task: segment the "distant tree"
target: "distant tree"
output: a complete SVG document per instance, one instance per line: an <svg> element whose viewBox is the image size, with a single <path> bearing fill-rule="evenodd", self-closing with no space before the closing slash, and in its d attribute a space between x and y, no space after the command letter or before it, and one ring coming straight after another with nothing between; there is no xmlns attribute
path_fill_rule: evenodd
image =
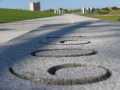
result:
<svg viewBox="0 0 120 90"><path fill-rule="evenodd" d="M102 10L110 11L111 9L108 7L104 7L106 8L102 8Z"/></svg>
<svg viewBox="0 0 120 90"><path fill-rule="evenodd" d="M54 9L47 9L49 10L44 10L45 12L52 13L54 12Z"/></svg>
<svg viewBox="0 0 120 90"><path fill-rule="evenodd" d="M101 10L100 9L99 14L109 14L109 11L105 10Z"/></svg>
<svg viewBox="0 0 120 90"><path fill-rule="evenodd" d="M98 8L96 12L99 14L109 14L111 10L109 7L104 7L106 8L99 9Z"/></svg>
<svg viewBox="0 0 120 90"><path fill-rule="evenodd" d="M63 10L63 8L58 8L61 10Z"/></svg>
<svg viewBox="0 0 120 90"><path fill-rule="evenodd" d="M120 9L120 8L119 8L115 6L111 8L113 9L111 10L116 10Z"/></svg>
<svg viewBox="0 0 120 90"><path fill-rule="evenodd" d="M92 8L92 11L90 12L95 13L96 12L96 8Z"/></svg>
<svg viewBox="0 0 120 90"><path fill-rule="evenodd" d="M67 13L70 11L68 9L64 9L64 12Z"/></svg>
<svg viewBox="0 0 120 90"><path fill-rule="evenodd" d="M61 13L64 9L63 8L59 8L59 9Z"/></svg>
<svg viewBox="0 0 120 90"><path fill-rule="evenodd" d="M51 12L52 12L55 10L53 9L48 10Z"/></svg>

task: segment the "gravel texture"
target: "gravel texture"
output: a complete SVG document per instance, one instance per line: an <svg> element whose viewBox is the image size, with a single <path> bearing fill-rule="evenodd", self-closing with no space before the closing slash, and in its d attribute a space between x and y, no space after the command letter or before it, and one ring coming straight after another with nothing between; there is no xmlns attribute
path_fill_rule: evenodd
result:
<svg viewBox="0 0 120 90"><path fill-rule="evenodd" d="M1 43L0 46L0 81L0 90L119 90L120 88L120 33L120 23L114 23L98 20L93 18L89 18L71 14L66 15L48 18L31 20L12 23L2 24L0 24L1 31L0 32L3 32L1 27L8 29L12 29L12 30L8 32L14 32L18 36L16 38L12 37L12 35L9 37L5 36L5 38L0 38L0 39L4 41L4 39L6 43ZM15 73L18 73L24 71L33 72L39 73L37 77L41 76L45 76L45 79L49 77L49 76L54 77L54 75L50 75L47 71L49 68L61 65L70 64L74 64L74 63L82 65L86 65L101 66L110 71L111 74L109 78L93 83L75 85L63 85L66 83L62 83L62 85L49 85L49 83L46 83L34 82L31 80L27 80L19 78L11 73L11 72L15 71ZM107 71L101 68L96 68L93 70L94 67L87 68L85 69L80 67L70 68L72 67L68 68L60 69L56 72L56 77L67 79L78 79L78 77L82 78L84 76L88 76L93 74L90 73L95 73L94 75L96 76L100 75L104 75ZM31 55L33 52L41 50L45 50L48 49L63 49L57 52L55 51L50 51L44 52L44 54L55 55L79 54L82 53L79 49L88 50L93 50L97 51L97 54L88 56L66 57L36 57ZM74 39L79 36L80 40L86 41L90 41L91 43L83 45L55 45L50 43L60 42L58 41L63 40L68 36ZM46 44L42 44L39 42L46 39L46 37L52 37L54 36L58 38L57 39L55 38L52 42ZM23 32L21 36L19 36L16 32L16 31L17 30L29 30L24 35ZM13 28L15 28L15 26L19 28L14 31ZM66 51L63 50L70 49L71 49L70 52ZM82 71L86 71L83 73L78 73ZM38 55L39 55L43 54L43 52L40 54L39 52ZM8 35L5 32L4 35ZM30 77L31 77L29 73L28 75Z"/></svg>

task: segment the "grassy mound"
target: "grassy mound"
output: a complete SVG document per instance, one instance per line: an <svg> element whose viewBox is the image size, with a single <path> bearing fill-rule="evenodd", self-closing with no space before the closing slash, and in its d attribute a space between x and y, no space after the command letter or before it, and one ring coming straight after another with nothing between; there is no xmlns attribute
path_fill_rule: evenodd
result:
<svg viewBox="0 0 120 90"><path fill-rule="evenodd" d="M0 23L3 23L16 21L25 20L31 19L40 18L46 17L55 16L54 12L48 11L36 11L32 12L32 11L23 10L9 9L0 9Z"/></svg>

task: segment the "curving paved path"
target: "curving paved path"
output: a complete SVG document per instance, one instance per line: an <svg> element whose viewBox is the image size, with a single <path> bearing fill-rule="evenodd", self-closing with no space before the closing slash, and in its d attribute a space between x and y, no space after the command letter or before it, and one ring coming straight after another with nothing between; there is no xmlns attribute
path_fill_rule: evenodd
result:
<svg viewBox="0 0 120 90"><path fill-rule="evenodd" d="M120 23L112 23L96 19L79 16L71 14L60 16L42 19L38 19L18 22L5 24L0 24L0 42L1 40L0 49L0 90L119 90L120 88L120 47ZM71 49L70 53L71 57L64 57L66 56L58 57L40 57L32 56L32 53L41 50L57 50L50 52L39 52L39 54L46 54L55 56L55 52L58 56L59 53L63 55L68 53L63 49ZM96 53L92 55L82 56L78 56L72 57L71 53L72 54L79 52L79 48L80 49L84 50L79 53L84 52L84 53L90 50L96 51ZM50 75L49 69L57 66L61 66L57 68L61 70L54 69L51 73L55 71L57 75ZM80 41L90 41L90 43L80 44L79 45ZM59 84L55 83L50 84L50 82L57 82L53 80L60 80ZM87 84L83 83L85 79L83 79L87 77ZM67 45L62 42L63 40L68 41ZM82 81L83 84L80 83L79 79L79 74ZM69 84L64 85L66 79ZM61 53L56 51L62 48ZM79 44L70 44L73 42ZM43 44L43 41L48 42ZM74 50L78 50L75 53ZM89 68L90 65L93 68ZM93 78L95 82L92 82ZM102 79L97 77L102 77ZM47 80L50 78L50 81Z"/></svg>

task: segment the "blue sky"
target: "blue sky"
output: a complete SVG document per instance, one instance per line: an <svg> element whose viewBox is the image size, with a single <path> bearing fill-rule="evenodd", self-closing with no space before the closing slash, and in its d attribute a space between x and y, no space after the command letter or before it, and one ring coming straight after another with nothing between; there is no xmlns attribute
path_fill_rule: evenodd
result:
<svg viewBox="0 0 120 90"><path fill-rule="evenodd" d="M41 1L41 5L42 9L57 8L61 8L59 7L66 8L75 8L90 7L99 7L114 6L119 6L120 8L120 0L39 0ZM0 7L5 8L15 8L24 9L28 9L29 7L29 0L0 0Z"/></svg>

